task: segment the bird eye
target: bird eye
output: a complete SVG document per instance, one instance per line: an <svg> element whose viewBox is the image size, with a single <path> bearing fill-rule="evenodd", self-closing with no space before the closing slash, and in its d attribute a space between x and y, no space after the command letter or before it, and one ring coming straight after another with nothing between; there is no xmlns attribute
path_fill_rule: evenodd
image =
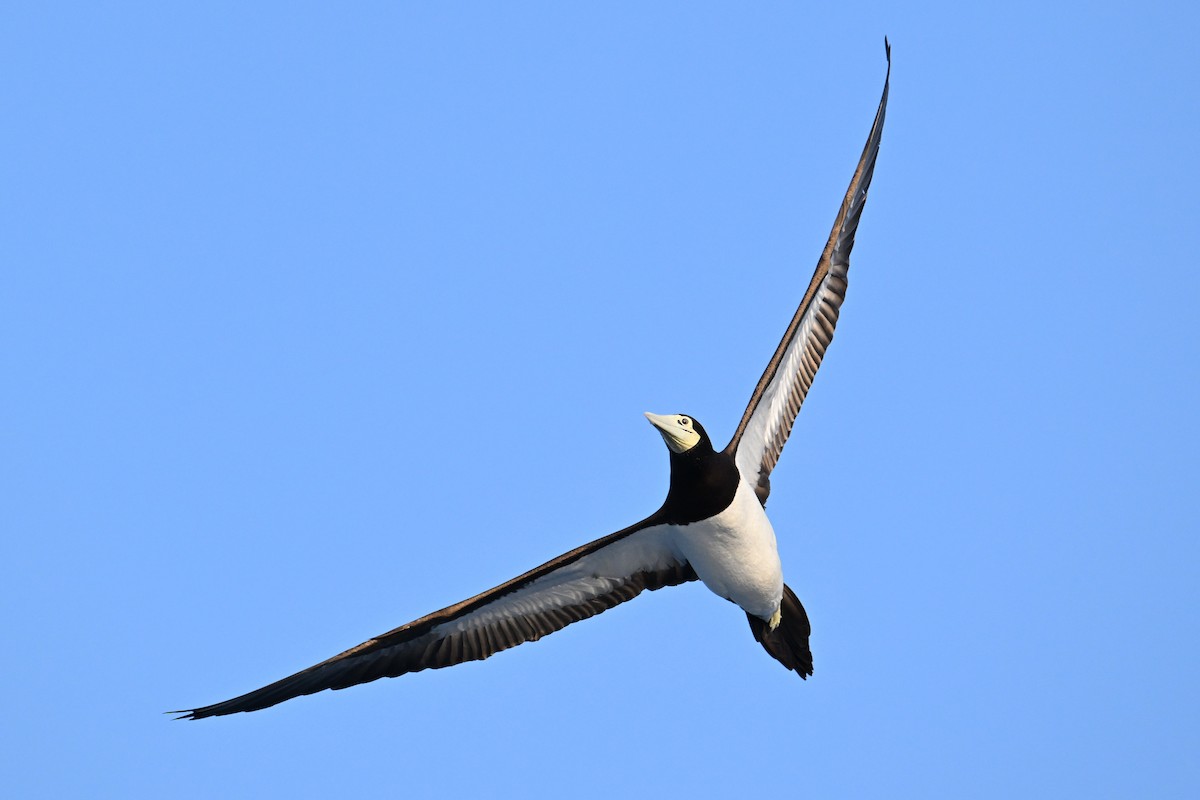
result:
<svg viewBox="0 0 1200 800"><path fill-rule="evenodd" d="M682 426L686 426L690 424L690 420L686 417L681 417L678 422Z"/></svg>

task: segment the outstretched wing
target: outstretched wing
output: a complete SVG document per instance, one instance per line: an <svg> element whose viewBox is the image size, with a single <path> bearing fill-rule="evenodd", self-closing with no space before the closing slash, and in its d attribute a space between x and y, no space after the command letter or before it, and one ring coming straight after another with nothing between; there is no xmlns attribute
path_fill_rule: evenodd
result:
<svg viewBox="0 0 1200 800"><path fill-rule="evenodd" d="M685 559L673 548L667 527L657 523L657 514L640 523L576 549L491 590L421 618L361 644L323 662L274 683L228 701L176 713L188 720L262 709L299 696L330 689L341 689L386 677L484 659L499 651L535 640L635 597L642 592L695 580L697 576Z"/></svg>
<svg viewBox="0 0 1200 800"><path fill-rule="evenodd" d="M769 475L777 461L833 335L840 307L845 297L850 254L874 169L884 122L890 74L890 47L885 40L888 62L888 75L874 122L863 152L809 286L784 336L757 385L734 435L725 452L734 454L740 473L765 505L770 490Z"/></svg>

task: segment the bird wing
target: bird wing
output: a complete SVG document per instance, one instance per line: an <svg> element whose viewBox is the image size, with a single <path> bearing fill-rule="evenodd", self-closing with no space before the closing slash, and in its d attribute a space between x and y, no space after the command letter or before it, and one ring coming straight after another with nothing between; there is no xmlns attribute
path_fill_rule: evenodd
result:
<svg viewBox="0 0 1200 800"><path fill-rule="evenodd" d="M834 223L831 233L806 292L779 345L755 388L749 403L725 452L733 454L742 477L755 491L764 506L770 490L769 475L779 457L826 350L832 339L840 307L845 297L850 254L874 169L884 122L890 75L890 47L885 40L888 62L888 75L870 134Z"/></svg>
<svg viewBox="0 0 1200 800"><path fill-rule="evenodd" d="M539 638L631 599L645 590L653 590L694 580L698 577L684 558L675 550L667 526L658 523L656 514L640 523L577 548L495 588L394 629L291 676L231 700L199 708L175 712L187 720L257 710L300 696L328 689L341 689L386 677L484 659L497 652Z"/></svg>

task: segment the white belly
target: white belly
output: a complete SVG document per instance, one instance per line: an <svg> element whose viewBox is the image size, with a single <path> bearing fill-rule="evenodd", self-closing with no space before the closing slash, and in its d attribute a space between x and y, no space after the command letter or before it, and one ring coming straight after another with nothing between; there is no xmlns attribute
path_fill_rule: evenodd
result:
<svg viewBox="0 0 1200 800"><path fill-rule="evenodd" d="M699 522L673 527L676 546L708 588L718 595L733 601L747 612L767 620L779 609L783 590L783 579L774 531L754 492L742 480L730 506L715 517Z"/></svg>

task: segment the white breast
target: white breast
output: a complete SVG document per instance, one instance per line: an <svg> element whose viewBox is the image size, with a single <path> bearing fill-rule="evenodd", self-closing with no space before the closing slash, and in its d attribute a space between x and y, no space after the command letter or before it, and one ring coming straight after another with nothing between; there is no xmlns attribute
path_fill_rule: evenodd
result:
<svg viewBox="0 0 1200 800"><path fill-rule="evenodd" d="M783 589L782 571L774 531L754 492L743 480L739 484L732 504L719 514L707 520L673 527L676 547L692 566L700 579L717 595L731 600L749 613L768 620L780 606Z"/></svg>

